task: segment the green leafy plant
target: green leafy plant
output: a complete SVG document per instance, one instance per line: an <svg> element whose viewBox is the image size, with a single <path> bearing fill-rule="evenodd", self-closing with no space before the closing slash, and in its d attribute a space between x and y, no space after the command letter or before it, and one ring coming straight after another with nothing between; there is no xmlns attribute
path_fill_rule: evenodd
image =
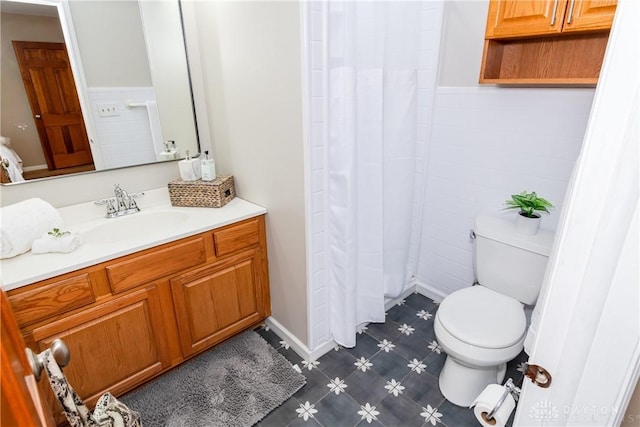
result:
<svg viewBox="0 0 640 427"><path fill-rule="evenodd" d="M536 211L550 213L549 210L554 207L552 203L543 198L537 196L535 192L528 193L525 191L519 194L511 195L511 200L504 201L507 206L505 209L520 209L520 214L526 217L533 218L539 217L539 215L535 214Z"/></svg>
<svg viewBox="0 0 640 427"><path fill-rule="evenodd" d="M55 237L61 237L65 235L70 234L70 232L68 231L61 232L59 228L53 228L53 230L48 232L47 234L52 236Z"/></svg>

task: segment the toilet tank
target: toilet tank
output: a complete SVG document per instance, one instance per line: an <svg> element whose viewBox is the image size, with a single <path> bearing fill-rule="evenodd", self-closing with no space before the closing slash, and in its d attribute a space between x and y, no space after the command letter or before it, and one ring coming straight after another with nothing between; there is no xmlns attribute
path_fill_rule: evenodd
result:
<svg viewBox="0 0 640 427"><path fill-rule="evenodd" d="M542 283L554 236L551 232L542 229L535 235L524 235L516 231L515 219L508 219L485 215L480 215L476 219L474 230L476 236L475 261L477 280L481 285L518 300L524 304L531 305L536 302Z"/></svg>

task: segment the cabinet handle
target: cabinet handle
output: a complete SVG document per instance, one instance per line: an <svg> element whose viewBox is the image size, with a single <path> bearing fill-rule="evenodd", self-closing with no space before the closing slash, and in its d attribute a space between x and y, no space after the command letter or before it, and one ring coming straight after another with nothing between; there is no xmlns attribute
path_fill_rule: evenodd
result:
<svg viewBox="0 0 640 427"><path fill-rule="evenodd" d="M556 17L556 15L558 7L559 0L555 0L554 3L550 25L553 26L555 25Z"/></svg>
<svg viewBox="0 0 640 427"><path fill-rule="evenodd" d="M575 0L571 0L571 2L569 8L568 18L566 22L567 24L571 24L572 22L572 17L574 9L575 4Z"/></svg>

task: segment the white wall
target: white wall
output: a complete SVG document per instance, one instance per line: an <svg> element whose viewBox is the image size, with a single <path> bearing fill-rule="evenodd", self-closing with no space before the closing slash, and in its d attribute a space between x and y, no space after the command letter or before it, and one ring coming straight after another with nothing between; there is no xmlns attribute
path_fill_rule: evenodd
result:
<svg viewBox="0 0 640 427"><path fill-rule="evenodd" d="M234 174L238 195L268 208L267 225L271 296L273 317L303 342L307 340L304 179L300 50L299 5L294 2L218 2L195 2L198 31L213 138L213 153L219 173Z"/></svg>
<svg viewBox="0 0 640 427"><path fill-rule="evenodd" d="M178 168L176 162L170 162L105 171L52 177L40 180L35 180L24 183L5 185L0 186L0 206L4 206L30 198L37 197L44 199L55 207L60 207L97 200L102 198L113 197L114 184L118 183L129 192L135 192L164 187L172 180L179 177Z"/></svg>
<svg viewBox="0 0 640 427"><path fill-rule="evenodd" d="M445 18L439 72L440 86L437 91L432 120L420 256L416 273L418 284L426 293L438 298L473 283L472 244L468 236L476 214L482 211L513 216L513 211L500 212L510 195L524 190L533 191L550 200L559 208L543 218L543 228L555 230L559 211L574 163L579 153L595 90L581 88L511 88L492 86L479 87L478 81L488 0L476 1L451 0L445 3Z"/></svg>
<svg viewBox="0 0 640 427"><path fill-rule="evenodd" d="M573 165L579 153L594 91L587 89L532 89L480 88L439 88L436 92L427 175L427 185L423 217L422 243L416 279L438 295L446 295L473 282L472 245L469 235L476 214L485 211L514 218L514 211L501 211L503 204L511 195L525 190L534 191L553 202L557 208L543 218L542 228L555 229Z"/></svg>
<svg viewBox="0 0 640 427"><path fill-rule="evenodd" d="M86 81L87 87L146 87L152 85L139 7L137 1L112 1L98 0L94 1L72 0L69 5L76 34Z"/></svg>

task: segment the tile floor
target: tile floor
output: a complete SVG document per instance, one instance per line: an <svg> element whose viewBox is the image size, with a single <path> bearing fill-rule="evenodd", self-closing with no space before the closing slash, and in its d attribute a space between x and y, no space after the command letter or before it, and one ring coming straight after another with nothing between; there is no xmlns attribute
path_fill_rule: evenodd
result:
<svg viewBox="0 0 640 427"><path fill-rule="evenodd" d="M351 349L339 347L310 364L299 357L284 341L268 328L261 328L257 332L295 365L301 368L307 379L307 384L257 425L261 427L308 426L338 427L343 426L384 426L389 427L434 426L455 427L480 426L471 410L453 405L444 399L438 387L438 377L446 356L441 350L436 340L433 328L433 318L438 306L428 298L416 293L389 310L385 324L370 324L357 335L357 346ZM516 359L508 364L507 377L512 377L517 386L522 384L521 364L527 357L522 353Z"/></svg>

